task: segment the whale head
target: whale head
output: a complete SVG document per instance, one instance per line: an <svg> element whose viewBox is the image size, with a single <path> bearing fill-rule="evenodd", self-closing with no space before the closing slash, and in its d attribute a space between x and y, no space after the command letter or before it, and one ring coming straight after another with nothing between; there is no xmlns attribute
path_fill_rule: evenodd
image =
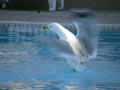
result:
<svg viewBox="0 0 120 90"><path fill-rule="evenodd" d="M48 25L48 27L50 30L58 35L60 40L66 40L64 41L71 40L73 39L74 41L75 36L68 30L61 25L57 23L52 23Z"/></svg>
<svg viewBox="0 0 120 90"><path fill-rule="evenodd" d="M61 25L57 23L52 23L48 25L48 27L50 30L58 35L60 30L59 27L60 29Z"/></svg>

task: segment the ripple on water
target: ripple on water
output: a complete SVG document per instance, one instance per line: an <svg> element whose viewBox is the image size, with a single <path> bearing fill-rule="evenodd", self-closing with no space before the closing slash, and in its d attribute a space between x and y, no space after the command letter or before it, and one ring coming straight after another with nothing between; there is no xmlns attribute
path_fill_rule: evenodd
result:
<svg viewBox="0 0 120 90"><path fill-rule="evenodd" d="M120 88L120 55L120 50L119 52L120 46L120 39L119 41L120 32L101 32L99 36L100 36L100 38L98 48L98 55L96 59L85 62L86 68L83 72L74 72L70 66L66 63L66 59L64 57L58 56L54 53L60 53L58 51L54 52L54 48L51 48L48 44L44 44L46 43L39 41L41 42L33 43L37 36L37 38L44 37L43 32L37 32L33 34L27 33L12 32L12 31L8 33L6 30L6 32L0 31L0 83L0 90L52 90L119 90ZM48 31L45 35L49 37Z"/></svg>

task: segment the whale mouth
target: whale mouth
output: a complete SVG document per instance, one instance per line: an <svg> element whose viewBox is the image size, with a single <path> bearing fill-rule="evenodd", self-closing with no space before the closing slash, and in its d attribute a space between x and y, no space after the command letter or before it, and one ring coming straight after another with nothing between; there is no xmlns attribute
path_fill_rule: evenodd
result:
<svg viewBox="0 0 120 90"><path fill-rule="evenodd" d="M48 30L52 32L50 33L54 33L53 29L53 25L49 24L48 26Z"/></svg>

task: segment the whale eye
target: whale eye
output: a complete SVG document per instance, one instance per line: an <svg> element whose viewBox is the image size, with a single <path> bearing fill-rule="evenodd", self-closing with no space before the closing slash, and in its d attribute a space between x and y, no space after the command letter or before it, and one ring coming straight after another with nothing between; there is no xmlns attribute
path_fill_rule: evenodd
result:
<svg viewBox="0 0 120 90"><path fill-rule="evenodd" d="M53 27L51 24L50 27Z"/></svg>

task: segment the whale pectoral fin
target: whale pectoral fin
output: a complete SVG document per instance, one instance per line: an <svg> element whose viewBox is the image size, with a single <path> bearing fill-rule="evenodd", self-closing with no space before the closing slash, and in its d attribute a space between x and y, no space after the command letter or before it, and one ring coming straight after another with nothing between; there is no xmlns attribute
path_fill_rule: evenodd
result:
<svg viewBox="0 0 120 90"><path fill-rule="evenodd" d="M56 50L60 50L58 51L62 53L72 54L73 55L74 54L72 49L68 42L63 40L53 39L52 40L53 43L50 44L56 48Z"/></svg>
<svg viewBox="0 0 120 90"><path fill-rule="evenodd" d="M54 48L55 52L58 52L58 50L60 54L61 53L73 54L73 52L67 41L57 39L51 38L38 38L40 39L36 38L38 39L32 40L36 43L42 43L47 44L51 47L49 48Z"/></svg>

